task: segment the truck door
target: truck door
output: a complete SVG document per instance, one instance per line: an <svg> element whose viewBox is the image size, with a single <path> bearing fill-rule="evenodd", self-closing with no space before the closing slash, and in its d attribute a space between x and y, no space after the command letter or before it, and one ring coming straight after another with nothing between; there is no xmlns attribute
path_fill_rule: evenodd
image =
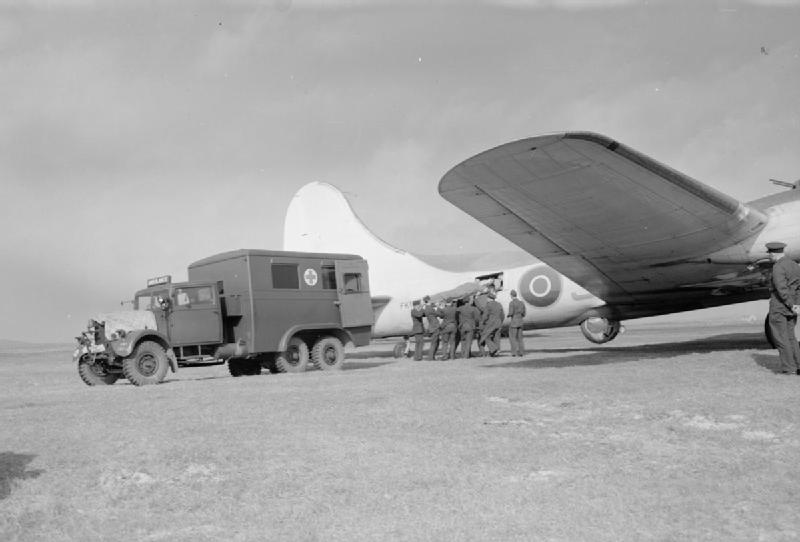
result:
<svg viewBox="0 0 800 542"><path fill-rule="evenodd" d="M220 304L216 286L210 285L183 286L174 288L172 296L172 309L170 317L170 340L173 345L192 345L214 343L220 343L222 339L222 330Z"/></svg>
<svg viewBox="0 0 800 542"><path fill-rule="evenodd" d="M372 325L374 321L371 299L369 291L368 270L367 262L363 260L336 260L335 265L335 270L338 287L338 296L342 327L356 327Z"/></svg>

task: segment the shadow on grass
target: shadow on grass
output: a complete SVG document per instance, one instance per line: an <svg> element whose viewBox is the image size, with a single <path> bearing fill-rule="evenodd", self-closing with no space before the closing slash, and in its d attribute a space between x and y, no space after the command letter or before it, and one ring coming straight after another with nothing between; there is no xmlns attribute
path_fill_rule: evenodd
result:
<svg viewBox="0 0 800 542"><path fill-rule="evenodd" d="M11 452L0 452L0 500L7 498L11 493L12 487L15 480L29 479L37 477L45 471L39 470L26 470L28 465L36 456L31 454L19 454Z"/></svg>
<svg viewBox="0 0 800 542"><path fill-rule="evenodd" d="M780 374L782 372L782 368L779 356L776 350L774 355L770 355L758 353L752 355L753 360L760 366L776 374Z"/></svg>
<svg viewBox="0 0 800 542"><path fill-rule="evenodd" d="M620 363L650 359L674 357L689 354L744 350L765 350L770 348L761 333L738 333L718 335L689 341L651 344L621 347L600 346L585 348L529 349L538 353L568 354L575 353L575 355L532 359L523 358L518 361L511 361L483 366L487 368L555 368ZM768 355L756 354L759 358L756 362L773 359Z"/></svg>

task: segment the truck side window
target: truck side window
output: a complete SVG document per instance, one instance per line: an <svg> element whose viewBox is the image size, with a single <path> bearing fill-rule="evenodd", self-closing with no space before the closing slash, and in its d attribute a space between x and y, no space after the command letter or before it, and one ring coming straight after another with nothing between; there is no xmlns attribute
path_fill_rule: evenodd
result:
<svg viewBox="0 0 800 542"><path fill-rule="evenodd" d="M278 289L299 289L299 285L298 266L295 264L288 264L272 263L271 268L272 280L273 288Z"/></svg>
<svg viewBox="0 0 800 542"><path fill-rule="evenodd" d="M335 290L337 286L336 283L335 266L321 266L321 277L322 289L328 289Z"/></svg>
<svg viewBox="0 0 800 542"><path fill-rule="evenodd" d="M175 298L177 306L182 307L186 307L197 308L214 306L214 294L211 286L204 286L200 287L189 287L176 289L175 294Z"/></svg>
<svg viewBox="0 0 800 542"><path fill-rule="evenodd" d="M346 293L361 292L361 273L344 273L344 292Z"/></svg>

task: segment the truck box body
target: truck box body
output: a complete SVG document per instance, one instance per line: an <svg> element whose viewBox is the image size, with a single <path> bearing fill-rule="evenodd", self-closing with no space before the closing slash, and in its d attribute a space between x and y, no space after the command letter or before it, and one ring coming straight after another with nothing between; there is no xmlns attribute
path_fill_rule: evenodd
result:
<svg viewBox="0 0 800 542"><path fill-rule="evenodd" d="M188 268L188 282L216 282L219 290L223 319L222 342L243 345L248 352L273 352L285 349L287 341L297 331L307 332L317 329L345 328L356 347L368 344L373 320L369 291L367 264L360 256L343 254L311 253L242 249L212 256L190 264Z"/></svg>

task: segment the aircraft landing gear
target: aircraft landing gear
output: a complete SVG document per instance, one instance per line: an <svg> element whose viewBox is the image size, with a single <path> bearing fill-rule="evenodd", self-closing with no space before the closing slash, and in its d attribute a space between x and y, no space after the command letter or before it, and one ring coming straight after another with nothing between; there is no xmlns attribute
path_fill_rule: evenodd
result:
<svg viewBox="0 0 800 542"><path fill-rule="evenodd" d="M611 320L601 317L590 317L581 322L580 329L587 340L596 344L602 344L613 340L619 333L624 331L624 328L619 321Z"/></svg>

